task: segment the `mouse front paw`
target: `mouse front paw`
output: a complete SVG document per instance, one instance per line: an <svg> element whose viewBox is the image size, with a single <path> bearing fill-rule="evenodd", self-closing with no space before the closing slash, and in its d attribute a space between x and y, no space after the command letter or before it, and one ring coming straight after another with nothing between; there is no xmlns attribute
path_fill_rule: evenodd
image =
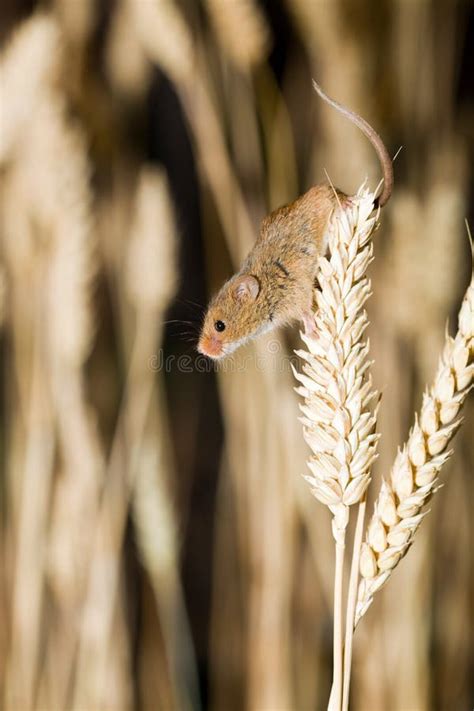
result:
<svg viewBox="0 0 474 711"><path fill-rule="evenodd" d="M302 315L302 319L304 326L304 331L305 335L311 336L313 337L317 337L317 332L315 320L315 315L312 311L308 311Z"/></svg>
<svg viewBox="0 0 474 711"><path fill-rule="evenodd" d="M342 199L340 199L341 208L344 210L347 209L352 209L355 203L355 198L352 196L344 195Z"/></svg>

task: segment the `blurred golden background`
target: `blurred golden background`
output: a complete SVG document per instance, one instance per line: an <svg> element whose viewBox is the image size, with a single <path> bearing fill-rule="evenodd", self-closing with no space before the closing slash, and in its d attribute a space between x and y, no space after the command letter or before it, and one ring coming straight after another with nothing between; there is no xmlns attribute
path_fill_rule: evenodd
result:
<svg viewBox="0 0 474 711"><path fill-rule="evenodd" d="M312 711L326 708L331 680L333 554L329 512L311 496L302 479L306 455L288 356L299 341L297 329L270 335L238 352L219 370L197 358L195 343L207 298L233 271L254 242L262 216L330 176L339 189L353 193L367 175L373 188L381 177L373 149L355 128L320 101L310 87L313 75L331 95L367 118L381 134L395 160L395 190L376 237L369 313L374 382L383 395L378 428L382 435L374 480L387 473L434 373L448 318L453 322L470 277L471 257L464 219L473 220L474 101L474 6L446 0L179 0L3 0L1 15L1 180L0 349L2 362L0 440L1 466L0 705L8 711L167 709L237 711ZM351 709L363 711L438 711L472 708L474 697L472 512L473 488L472 397L440 492L409 553L358 628L355 640Z"/></svg>

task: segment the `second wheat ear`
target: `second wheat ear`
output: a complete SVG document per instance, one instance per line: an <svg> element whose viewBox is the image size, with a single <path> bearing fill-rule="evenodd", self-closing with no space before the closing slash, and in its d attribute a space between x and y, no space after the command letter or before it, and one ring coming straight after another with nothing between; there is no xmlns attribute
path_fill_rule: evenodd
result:
<svg viewBox="0 0 474 711"><path fill-rule="evenodd" d="M328 256L319 258L318 280L321 290L315 289L314 333L301 334L307 348L296 351L303 363L301 372L294 371L299 384L297 391L305 400L301 406L304 437L312 452L307 463L311 473L305 476L315 497L329 507L333 516L332 527L335 546L333 665L333 684L328 709L332 711L348 711L353 630L371 604L374 595L389 578L393 570L407 552L426 511L423 507L439 486L438 473L452 453L447 446L461 424L461 408L472 385L474 369L474 281L468 288L460 311L458 331L454 339L448 335L433 386L424 395L423 404L406 444L397 456L389 480L383 482L363 543L366 493L380 435L375 432L378 397L371 380L368 342L363 339L368 320L364 305L372 290L365 271L373 258L372 235L377 225L377 217L373 212L374 195L362 187L354 198L335 212L328 226ZM344 581L343 576L346 533L351 508L358 503L358 511L344 625L343 616Z"/></svg>
<svg viewBox="0 0 474 711"><path fill-rule="evenodd" d="M406 443L398 453L388 479L383 480L368 527L365 542L362 547L360 571L362 578L359 587L355 623L357 624L370 606L374 595L387 581L412 544L416 532L427 512L426 505L431 497L440 487L439 474L442 467L454 452L448 448L463 419L461 413L464 402L472 386L474 369L474 282L470 282L459 313L458 329L454 339L447 333L443 352L440 358L433 386L425 392L421 409L415 420Z"/></svg>

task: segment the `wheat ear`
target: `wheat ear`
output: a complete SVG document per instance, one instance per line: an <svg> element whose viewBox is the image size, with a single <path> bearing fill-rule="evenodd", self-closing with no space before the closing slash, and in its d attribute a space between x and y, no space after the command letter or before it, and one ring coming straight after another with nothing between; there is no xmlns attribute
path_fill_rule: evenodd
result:
<svg viewBox="0 0 474 711"><path fill-rule="evenodd" d="M227 55L237 68L244 72L250 71L252 67L261 63L265 60L271 45L270 31L264 16L255 0L235 0L229 3L223 3L219 0L206 0L205 5L215 33L223 52ZM239 27L239 33L235 32L235 27Z"/></svg>
<svg viewBox="0 0 474 711"><path fill-rule="evenodd" d="M376 456L376 413L372 407L376 396L368 369L369 343L361 341L368 321L364 305L370 294L370 283L365 273L373 254L371 236L377 224L373 209L374 195L363 186L345 207L337 210L329 225L328 232L329 256L320 258L318 278L320 289L316 291L315 333L301 335L308 349L296 351L304 361L302 373L294 372L301 385L296 391L305 399L301 406L304 437L313 452L307 463L312 473L304 478L311 484L313 496L329 507L333 515L332 529L336 547L334 610L334 666L333 689L329 708L340 709L342 696L342 593L345 538L350 506L363 501L370 478L370 468Z"/></svg>
<svg viewBox="0 0 474 711"><path fill-rule="evenodd" d="M362 579L359 585L355 624L359 621L371 604L374 594L382 587L413 542L414 534L427 512L423 510L425 504L440 486L438 476L441 468L451 455L453 450L447 447L461 424L460 410L472 385L474 369L474 277L466 292L459 314L457 335L453 338L447 335L433 387L424 394L420 415L416 417L407 442L396 457L389 481L383 481L368 528L366 540L361 549L360 568Z"/></svg>
<svg viewBox="0 0 474 711"><path fill-rule="evenodd" d="M163 393L156 399L155 388L161 390L163 384L149 366L149 354L161 346L163 335L163 316L177 288L177 230L173 203L167 177L162 171L145 167L141 172L136 197L135 217L132 226L127 260L126 287L129 299L135 310L135 361L130 369L130 394L125 415L127 437L130 441L140 442L140 447L131 460L132 498L132 513L140 556L149 575L156 602L169 669L171 696L166 702L183 710L196 707L198 695L194 656L182 589L179 577L179 539L174 508L169 488L172 478L172 463L169 448L169 435ZM136 421L143 421L142 431L136 429Z"/></svg>
<svg viewBox="0 0 474 711"><path fill-rule="evenodd" d="M17 148L22 146L25 131L34 115L38 102L42 102L44 90L50 88L57 74L59 63L59 34L57 25L51 17L38 12L19 25L10 38L0 56L0 80L2 104L2 116L0 136L0 164L9 161Z"/></svg>

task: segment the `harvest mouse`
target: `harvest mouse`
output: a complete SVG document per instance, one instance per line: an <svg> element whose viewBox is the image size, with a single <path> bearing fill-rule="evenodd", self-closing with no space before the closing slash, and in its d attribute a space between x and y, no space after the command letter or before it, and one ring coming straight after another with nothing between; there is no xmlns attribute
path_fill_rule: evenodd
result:
<svg viewBox="0 0 474 711"><path fill-rule="evenodd" d="M324 235L329 218L337 205L348 199L346 195L326 183L314 187L290 204L279 208L264 218L257 241L238 272L226 282L210 303L204 321L198 345L199 352L213 359L219 359L231 353L244 343L278 326L286 325L296 320L303 320L306 331L314 331L314 317L312 312L313 292L319 256L326 251ZM383 172L383 188L373 207L384 206L390 197L393 185L393 171L392 162L381 138L364 119L327 96L317 83L313 82L316 92L328 103L348 118L369 138L378 156Z"/></svg>

